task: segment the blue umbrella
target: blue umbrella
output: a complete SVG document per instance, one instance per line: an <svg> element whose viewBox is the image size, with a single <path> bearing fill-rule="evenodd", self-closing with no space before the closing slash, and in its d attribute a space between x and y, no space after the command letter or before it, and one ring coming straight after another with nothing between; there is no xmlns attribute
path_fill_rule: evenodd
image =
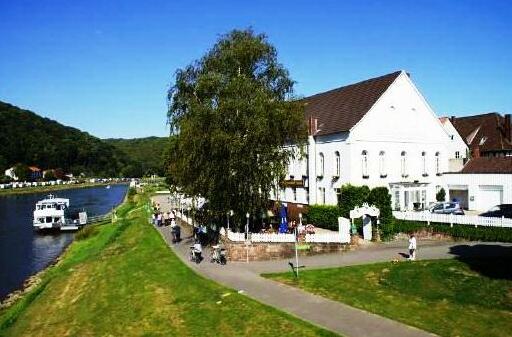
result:
<svg viewBox="0 0 512 337"><path fill-rule="evenodd" d="M288 231L287 211L286 207L283 205L281 205L280 212L279 211L280 217L280 222L279 229L279 233L287 233Z"/></svg>

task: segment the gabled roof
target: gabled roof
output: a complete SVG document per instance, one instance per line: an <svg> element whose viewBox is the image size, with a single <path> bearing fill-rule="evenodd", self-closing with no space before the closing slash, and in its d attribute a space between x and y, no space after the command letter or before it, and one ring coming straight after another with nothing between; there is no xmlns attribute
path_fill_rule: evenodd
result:
<svg viewBox="0 0 512 337"><path fill-rule="evenodd" d="M490 113L464 117L456 117L452 119L452 123L458 132L471 149L479 147L480 152L491 151L512 150L512 141L505 135L505 118L498 113Z"/></svg>
<svg viewBox="0 0 512 337"><path fill-rule="evenodd" d="M316 135L325 135L344 131L348 131L361 120L388 88L402 72L397 71L392 73L335 89L307 97L302 100L305 104L305 114L307 119L314 118L318 119L317 130Z"/></svg>
<svg viewBox="0 0 512 337"><path fill-rule="evenodd" d="M480 157L476 158L472 158L463 168L460 173L484 173L507 174L512 174L512 157Z"/></svg>

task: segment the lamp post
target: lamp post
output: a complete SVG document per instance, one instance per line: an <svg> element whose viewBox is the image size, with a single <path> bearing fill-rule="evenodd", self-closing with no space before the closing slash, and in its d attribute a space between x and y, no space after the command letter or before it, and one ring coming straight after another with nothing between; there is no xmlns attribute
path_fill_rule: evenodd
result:
<svg viewBox="0 0 512 337"><path fill-rule="evenodd" d="M296 276L298 279L299 275L299 270L298 251L298 229L300 225L301 228L302 226L302 213L299 213L299 226L296 226L295 227L295 259L296 265L295 263L296 271Z"/></svg>
<svg viewBox="0 0 512 337"><path fill-rule="evenodd" d="M246 213L246 220L247 218L246 225L246 263L250 262L249 261L249 220L250 214L248 213Z"/></svg>
<svg viewBox="0 0 512 337"><path fill-rule="evenodd" d="M230 217L233 216L234 213L233 210L229 210L231 211L228 211L227 216L227 229L229 232L230 228Z"/></svg>

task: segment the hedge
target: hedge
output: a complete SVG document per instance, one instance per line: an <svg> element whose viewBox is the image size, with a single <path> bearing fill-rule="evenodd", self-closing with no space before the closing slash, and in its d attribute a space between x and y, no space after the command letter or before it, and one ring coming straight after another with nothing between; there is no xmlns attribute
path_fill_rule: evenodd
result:
<svg viewBox="0 0 512 337"><path fill-rule="evenodd" d="M338 217L340 217L342 213L341 209L337 206L321 205L311 205L307 214L307 219L308 223L311 223L318 227L338 231Z"/></svg>
<svg viewBox="0 0 512 337"><path fill-rule="evenodd" d="M433 223L429 226L424 222L420 222L401 220L395 219L392 223L380 226L383 239L392 239L396 234L403 233L408 234L424 230L434 233L439 233L449 235L456 239L463 239L473 241L509 242L512 242L512 228L492 227L480 226L476 227L468 225L455 225L452 227L448 224L441 223L437 224Z"/></svg>

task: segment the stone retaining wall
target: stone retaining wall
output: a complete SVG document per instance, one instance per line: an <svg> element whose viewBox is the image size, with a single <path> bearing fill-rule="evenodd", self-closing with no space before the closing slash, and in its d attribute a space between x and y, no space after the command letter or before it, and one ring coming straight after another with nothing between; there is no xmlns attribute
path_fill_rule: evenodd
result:
<svg viewBox="0 0 512 337"><path fill-rule="evenodd" d="M229 261L247 261L247 253L249 256L249 261L257 261L278 259L287 258L291 258L295 256L295 247L294 243L252 243L246 246L246 243L236 243L224 239L223 244L227 251L227 256ZM344 251L349 249L352 247L347 244L331 243L310 243L307 250L298 250L299 256L304 256Z"/></svg>

